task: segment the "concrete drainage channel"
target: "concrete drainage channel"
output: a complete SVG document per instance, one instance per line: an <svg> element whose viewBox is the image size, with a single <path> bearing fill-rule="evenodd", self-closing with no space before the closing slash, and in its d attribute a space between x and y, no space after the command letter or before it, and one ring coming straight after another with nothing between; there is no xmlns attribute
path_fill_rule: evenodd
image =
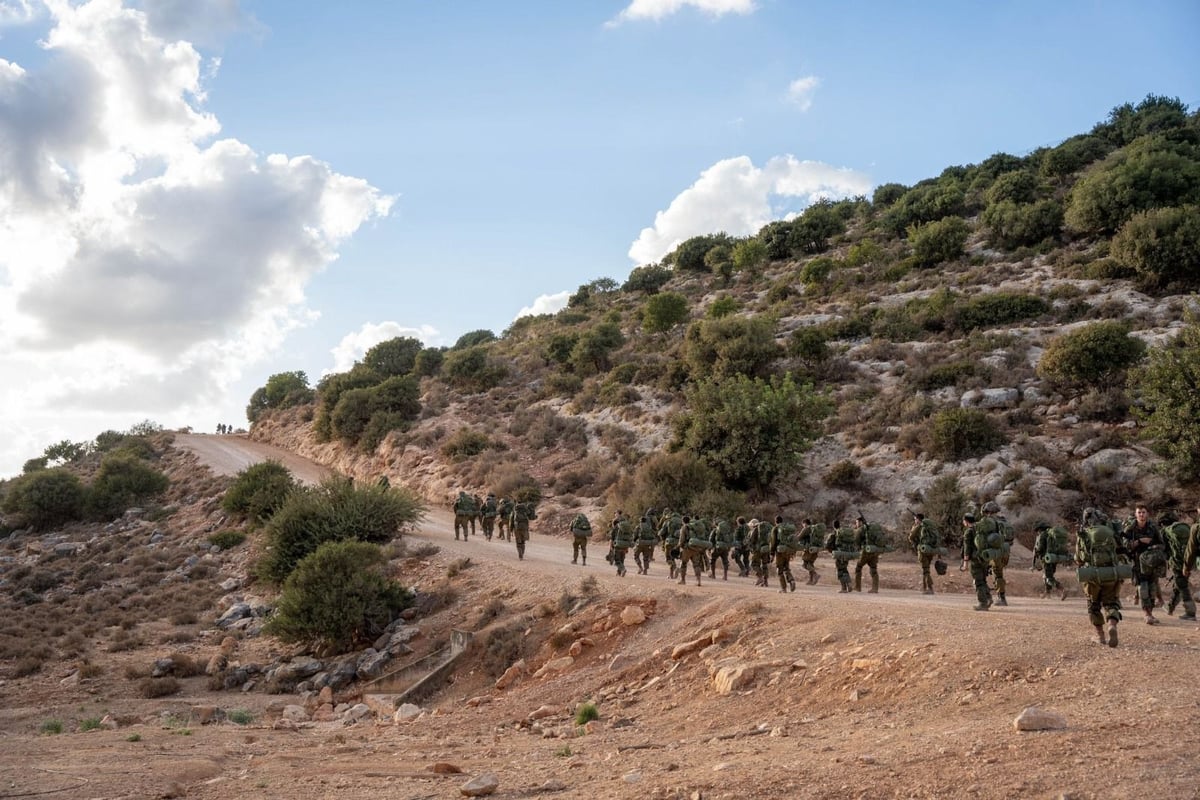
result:
<svg viewBox="0 0 1200 800"><path fill-rule="evenodd" d="M442 686L446 677L454 671L456 665L472 640L472 633L452 629L449 646L410 662L370 682L363 687L363 702L379 713L391 714L402 705L408 703L417 704Z"/></svg>

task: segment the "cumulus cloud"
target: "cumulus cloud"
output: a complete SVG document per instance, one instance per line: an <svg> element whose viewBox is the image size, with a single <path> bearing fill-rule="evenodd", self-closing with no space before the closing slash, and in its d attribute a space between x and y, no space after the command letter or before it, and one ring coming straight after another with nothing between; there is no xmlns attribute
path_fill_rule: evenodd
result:
<svg viewBox="0 0 1200 800"><path fill-rule="evenodd" d="M807 111L811 108L815 91L820 83L819 77L807 76L792 81L789 85L787 94L788 102L794 105L802 111Z"/></svg>
<svg viewBox="0 0 1200 800"><path fill-rule="evenodd" d="M686 8L693 8L717 18L726 14L750 14L756 10L756 3L752 0L633 0L607 25L614 26L624 22L632 22L646 20L659 21Z"/></svg>
<svg viewBox="0 0 1200 800"><path fill-rule="evenodd" d="M334 358L334 365L323 374L337 373L349 371L371 347L382 342L401 337L408 337L418 339L427 347L441 344L441 335L433 326L423 325L418 328L407 327L393 321L387 321L382 323L365 323L359 330L346 334L331 352Z"/></svg>
<svg viewBox="0 0 1200 800"><path fill-rule="evenodd" d="M252 16L241 8L239 0L143 0L139 0L136 4L145 14L150 30L162 38L173 41L184 40L202 46L219 44L231 34L240 30L258 30L261 26Z"/></svg>
<svg viewBox="0 0 1200 800"><path fill-rule="evenodd" d="M0 0L0 26L25 24L35 18L37 9L32 0Z"/></svg>
<svg viewBox="0 0 1200 800"><path fill-rule="evenodd" d="M866 174L788 155L771 158L761 169L745 156L723 160L706 169L694 184L676 196L667 209L656 213L654 226L643 229L627 253L636 264L655 263L689 237L720 232L736 236L753 235L766 224L794 213L796 204L807 205L821 199L866 195L872 186Z"/></svg>
<svg viewBox="0 0 1200 800"><path fill-rule="evenodd" d="M525 316L556 313L566 307L569 297L573 293L567 290L553 294L544 294L537 297L530 306L521 307L514 319L518 319Z"/></svg>
<svg viewBox="0 0 1200 800"><path fill-rule="evenodd" d="M214 36L247 22L235 0L146 2L147 12L111 0L46 3L51 28L41 43L48 56L33 70L0 58L0 375L0 414L30 428L59 429L65 410L129 411L130 422L214 403L244 369L279 347L285 335L315 318L304 302L309 279L335 261L339 246L365 223L387 215L394 200L361 179L345 176L312 156L261 155L234 138L220 138L220 121L205 109L204 60L183 33ZM3 0L0 16L29 4ZM0 452L0 475L12 468Z"/></svg>

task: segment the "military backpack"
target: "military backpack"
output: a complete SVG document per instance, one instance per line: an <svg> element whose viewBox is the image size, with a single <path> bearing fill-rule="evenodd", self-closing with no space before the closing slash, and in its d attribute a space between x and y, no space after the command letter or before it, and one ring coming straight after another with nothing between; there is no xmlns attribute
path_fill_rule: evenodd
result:
<svg viewBox="0 0 1200 800"><path fill-rule="evenodd" d="M575 538L588 538L591 533L591 525L585 514L579 512L572 521L570 528Z"/></svg>
<svg viewBox="0 0 1200 800"><path fill-rule="evenodd" d="M1080 583L1108 583L1132 577L1132 565L1119 562L1116 535L1111 527L1104 525L1096 525L1081 532L1078 545L1081 551L1077 557L1083 561L1077 571L1077 578Z"/></svg>
<svg viewBox="0 0 1200 800"><path fill-rule="evenodd" d="M799 548L799 543L797 539L797 530L794 524L785 522L777 525L774 530L775 542L775 552L790 555L796 552Z"/></svg>

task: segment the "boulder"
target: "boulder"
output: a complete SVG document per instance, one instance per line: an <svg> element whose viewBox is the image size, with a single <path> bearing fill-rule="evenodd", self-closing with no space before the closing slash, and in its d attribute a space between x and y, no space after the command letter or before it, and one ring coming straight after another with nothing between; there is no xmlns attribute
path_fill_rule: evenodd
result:
<svg viewBox="0 0 1200 800"><path fill-rule="evenodd" d="M643 609L637 605L628 605L621 611L620 616L622 623L628 626L634 626L639 625L645 622L647 617Z"/></svg>
<svg viewBox="0 0 1200 800"><path fill-rule="evenodd" d="M1014 720L1014 727L1018 731L1062 730L1066 728L1068 724L1065 716L1059 713L1033 706L1024 709Z"/></svg>
<svg viewBox="0 0 1200 800"><path fill-rule="evenodd" d="M465 796L471 797L484 796L492 794L496 791L499 785L498 777L493 773L489 772L476 776L460 787L460 792Z"/></svg>

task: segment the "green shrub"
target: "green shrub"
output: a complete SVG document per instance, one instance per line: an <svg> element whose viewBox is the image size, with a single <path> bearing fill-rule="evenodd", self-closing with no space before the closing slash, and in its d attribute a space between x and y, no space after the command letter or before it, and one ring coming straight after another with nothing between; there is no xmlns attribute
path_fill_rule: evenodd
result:
<svg viewBox="0 0 1200 800"><path fill-rule="evenodd" d="M928 267L960 258L965 253L965 245L970 232L969 224L959 216L948 216L936 221L925 224L911 226L908 230L908 241L913 250L913 257L917 266Z"/></svg>
<svg viewBox="0 0 1200 800"><path fill-rule="evenodd" d="M455 461L460 461L477 455L485 451L491 444L490 438L484 433L465 426L456 431L441 447L442 454Z"/></svg>
<svg viewBox="0 0 1200 800"><path fill-rule="evenodd" d="M1028 204L1018 204L1011 201L1004 201L987 206L980 218L989 231L989 241L995 246L1010 249L1036 245L1047 239L1058 236L1061 231L1064 213L1061 204L1055 200L1047 199Z"/></svg>
<svg viewBox="0 0 1200 800"><path fill-rule="evenodd" d="M1053 148L1048 149L1043 153L1040 166L1041 174L1048 177L1064 177L1079 171L1088 165L1106 156L1114 148L1104 138L1090 134L1081 134L1070 138Z"/></svg>
<svg viewBox="0 0 1200 800"><path fill-rule="evenodd" d="M766 262L768 258L767 248L764 242L756 237L752 237L738 242L734 247L732 253L733 265L736 271L753 273L758 271Z"/></svg>
<svg viewBox="0 0 1200 800"><path fill-rule="evenodd" d="M684 337L683 357L692 375L698 378L709 377L728 377L738 375L761 376L767 374L769 366L781 353L775 339L775 320L763 316L751 317L735 316L712 320L698 320L690 325Z"/></svg>
<svg viewBox="0 0 1200 800"><path fill-rule="evenodd" d="M210 544L217 547L222 551L231 549L243 543L247 538L245 532L238 530L230 529L226 529L211 534L207 539Z"/></svg>
<svg viewBox="0 0 1200 800"><path fill-rule="evenodd" d="M253 723L255 719L255 715L252 711L241 709L234 709L227 712L226 719L231 723L244 726Z"/></svg>
<svg viewBox="0 0 1200 800"><path fill-rule="evenodd" d="M332 418L333 413L345 393L353 390L364 389L377 385L383 378L378 373L362 364L357 364L349 372L332 374L322 378L317 387L317 409L313 425L316 433L323 441L332 438L335 434ZM341 413L349 425L349 408L345 407Z"/></svg>
<svg viewBox="0 0 1200 800"><path fill-rule="evenodd" d="M564 333L555 333L548 337L543 350L544 356L548 362L560 364L568 364L572 353L579 339L579 333L570 332Z"/></svg>
<svg viewBox="0 0 1200 800"><path fill-rule="evenodd" d="M593 703L582 703L576 710L574 719L576 725L582 726L591 721L600 719L600 715L597 706Z"/></svg>
<svg viewBox="0 0 1200 800"><path fill-rule="evenodd" d="M855 462L848 460L843 460L833 465L823 476L822 480L825 485L832 488L849 488L855 486L861 478L862 472L861 467Z"/></svg>
<svg viewBox="0 0 1200 800"><path fill-rule="evenodd" d="M437 375L441 370L445 357L445 349L436 347L424 348L415 358L414 365L414 375L427 377Z"/></svg>
<svg viewBox="0 0 1200 800"><path fill-rule="evenodd" d="M960 486L957 475L949 472L937 477L923 494L922 509L927 518L935 522L946 536L947 547L957 546L961 540L962 518L967 511L969 498Z"/></svg>
<svg viewBox="0 0 1200 800"><path fill-rule="evenodd" d="M1178 335L1164 345L1151 349L1145 366L1129 375L1129 391L1140 395L1140 405L1134 407L1134 413L1144 422L1146 435L1184 479L1193 480L1200 478L1200 397L1197 392L1200 382L1200 318L1192 316Z"/></svg>
<svg viewBox="0 0 1200 800"><path fill-rule="evenodd" d="M1122 226L1112 241L1111 254L1114 259L1134 271L1142 288L1155 291L1164 290L1179 293L1200 289L1200 206L1162 208L1136 214Z"/></svg>
<svg viewBox="0 0 1200 800"><path fill-rule="evenodd" d="M916 389L922 391L935 391L942 388L957 385L960 381L975 376L977 367L975 361L952 361L954 362L938 363L925 368L915 368L908 371L906 377L909 383Z"/></svg>
<svg viewBox="0 0 1200 800"><path fill-rule="evenodd" d="M650 296L646 301L642 310L642 324L646 331L654 333L667 331L687 319L688 315L688 301L684 295L673 292L661 292Z"/></svg>
<svg viewBox="0 0 1200 800"><path fill-rule="evenodd" d="M1144 357L1145 343L1130 335L1128 326L1123 322L1103 321L1084 326L1055 338L1046 347L1036 369L1038 375L1058 384L1084 387L1101 385L1115 380Z"/></svg>
<svg viewBox="0 0 1200 800"><path fill-rule="evenodd" d="M658 291L672 278L672 272L669 268L653 264L634 268L621 288L622 292L631 292L640 291L650 295Z"/></svg>
<svg viewBox="0 0 1200 800"><path fill-rule="evenodd" d="M38 531L46 530L82 518L87 491L76 475L61 468L40 470L17 478L9 486L3 498L3 509L6 513L16 515L27 525Z"/></svg>
<svg viewBox="0 0 1200 800"><path fill-rule="evenodd" d="M300 561L284 583L275 613L267 622L264 631L288 643L297 643L335 653L347 652L354 645L372 641L413 601L411 593L387 577L388 561L377 545L356 541L327 541Z"/></svg>
<svg viewBox="0 0 1200 800"><path fill-rule="evenodd" d="M929 447L932 455L943 460L956 461L983 455L993 451L1005 442L1005 436L991 417L983 411L976 409L953 408L936 413L931 420L930 441Z"/></svg>
<svg viewBox="0 0 1200 800"><path fill-rule="evenodd" d="M382 376L404 376L414 371L417 355L423 350L423 345L418 339L411 337L395 337L375 345L367 350L362 359L364 364Z"/></svg>
<svg viewBox="0 0 1200 800"><path fill-rule="evenodd" d="M1037 176L1026 170L1016 170L999 175L988 188L985 194L988 205L992 205L1003 202L1011 202L1017 204L1024 204L1033 202L1036 198L1038 193L1039 183Z"/></svg>
<svg viewBox="0 0 1200 800"><path fill-rule="evenodd" d="M453 385L465 392L477 393L486 391L498 385L508 374L507 367L501 362L491 357L487 345L480 345L463 349L452 349L447 355L442 367L442 376Z"/></svg>
<svg viewBox="0 0 1200 800"><path fill-rule="evenodd" d="M256 390L252 395L246 410L247 419L252 423L256 422L266 410L292 407L312 402L315 396L314 392L309 386L307 375L302 370L275 374L269 377L265 385Z"/></svg>
<svg viewBox="0 0 1200 800"><path fill-rule="evenodd" d="M714 300L709 306L706 313L707 317L711 319L721 319L737 312L740 308L740 304L736 298L725 295Z"/></svg>
<svg viewBox="0 0 1200 800"><path fill-rule="evenodd" d="M814 286L825 282L836 267L836 263L831 257L821 256L810 260L802 268L800 274L800 280L808 286Z"/></svg>
<svg viewBox="0 0 1200 800"><path fill-rule="evenodd" d="M87 732L100 729L101 725L101 719L97 717L81 719L79 725L79 732Z"/></svg>
<svg viewBox="0 0 1200 800"><path fill-rule="evenodd" d="M169 487L169 478L139 458L114 452L103 459L99 470L88 491L87 505L90 516L100 519L113 519L124 513L127 509L163 493Z"/></svg>
<svg viewBox="0 0 1200 800"><path fill-rule="evenodd" d="M1051 311L1051 306L1047 301L1036 295L1002 292L994 292L974 296L964 302L958 303L951 307L946 317L946 327L964 333L983 328L1008 325L1025 320L1034 319Z"/></svg>
<svg viewBox="0 0 1200 800"><path fill-rule="evenodd" d="M257 524L265 523L277 512L296 488L296 483L289 470L277 461L268 460L249 466L238 473L222 499L222 507L229 513L242 515Z"/></svg>
<svg viewBox="0 0 1200 800"><path fill-rule="evenodd" d="M61 720L51 719L43 722L40 728L41 735L57 735L63 733L64 726Z"/></svg>
<svg viewBox="0 0 1200 800"><path fill-rule="evenodd" d="M720 245L729 246L733 244L732 239L724 233L696 236L684 241L662 260L663 265L674 265L677 270L684 272L704 273L709 272L709 266L705 259L709 251Z"/></svg>
<svg viewBox="0 0 1200 800"><path fill-rule="evenodd" d="M624 344L625 338L617 324L611 322L603 322L581 333L571 353L570 363L579 375L589 375L606 372L611 368L611 353Z"/></svg>

